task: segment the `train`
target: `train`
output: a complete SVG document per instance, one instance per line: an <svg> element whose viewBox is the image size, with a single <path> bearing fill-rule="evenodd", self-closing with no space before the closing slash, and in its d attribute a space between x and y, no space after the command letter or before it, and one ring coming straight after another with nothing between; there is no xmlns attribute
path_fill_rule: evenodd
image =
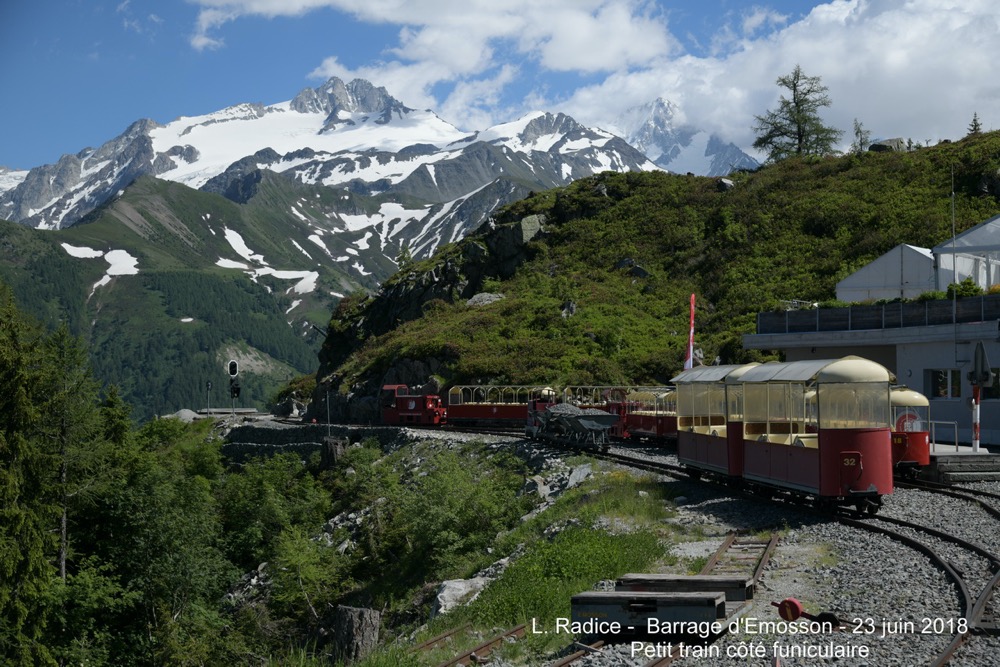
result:
<svg viewBox="0 0 1000 667"><path fill-rule="evenodd" d="M929 432L930 418L929 400L922 394L903 385L891 387L890 397L892 433L891 443L893 464L897 474L915 479L930 463L930 436Z"/></svg>
<svg viewBox="0 0 1000 667"><path fill-rule="evenodd" d="M672 387L622 386L569 386L557 389L544 385L456 385L447 392L446 399L434 394L426 394L402 384L389 384L382 387L380 401L382 424L389 425L427 427L486 427L520 429L525 426L529 412L543 411L549 405L566 404L589 410L600 410L618 415L609 428L609 439L634 442L641 441L669 444L675 440L677 431L676 393Z"/></svg>
<svg viewBox="0 0 1000 667"><path fill-rule="evenodd" d="M678 394L678 459L697 476L705 472L738 484L809 500L822 507L852 506L859 512L876 514L884 497L893 493L893 431L891 397L894 377L884 366L866 359L852 356L836 359L702 367L684 371L672 379Z"/></svg>
<svg viewBox="0 0 1000 667"><path fill-rule="evenodd" d="M463 385L451 388L445 401L438 395L422 395L402 385L383 386L383 423L397 425L523 428L528 437L606 448L612 442L639 442L677 449L679 460L696 475L707 473L750 484L779 488L826 505L852 505L867 513L877 511L883 495L891 493L894 473L916 477L929 463L929 401L919 392L893 384L895 378L884 366L859 357L838 359L703 366L680 372L669 386L569 386L558 389L548 386ZM834 401L841 394L844 404ZM571 406L575 412L557 406Z"/></svg>
<svg viewBox="0 0 1000 667"><path fill-rule="evenodd" d="M662 444L671 444L676 440L677 430L676 394L674 387L662 386L568 386L563 389L561 401L586 409L599 409L618 415L619 419L610 427L609 438L619 441L643 441Z"/></svg>

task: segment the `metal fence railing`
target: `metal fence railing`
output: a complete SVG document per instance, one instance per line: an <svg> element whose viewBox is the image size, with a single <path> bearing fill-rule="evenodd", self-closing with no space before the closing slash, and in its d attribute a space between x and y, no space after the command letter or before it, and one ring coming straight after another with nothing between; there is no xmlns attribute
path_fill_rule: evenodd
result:
<svg viewBox="0 0 1000 667"><path fill-rule="evenodd" d="M953 443L954 451L959 451L958 428L958 421L930 421L930 451L933 453L937 451L939 446L943 445L943 443L939 443L937 437L938 426L945 427L951 427L952 433L952 439L950 444Z"/></svg>
<svg viewBox="0 0 1000 667"><path fill-rule="evenodd" d="M830 331L864 330L974 322L1000 319L1000 294L953 299L906 302L902 301L875 305L858 305L834 308L815 308L757 313L757 334L777 334Z"/></svg>

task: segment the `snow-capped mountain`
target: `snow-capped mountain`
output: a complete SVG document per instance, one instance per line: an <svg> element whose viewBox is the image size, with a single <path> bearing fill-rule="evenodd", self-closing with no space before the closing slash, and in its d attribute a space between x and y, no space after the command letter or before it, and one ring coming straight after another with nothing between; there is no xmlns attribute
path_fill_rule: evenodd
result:
<svg viewBox="0 0 1000 667"><path fill-rule="evenodd" d="M679 111L677 105L658 97L654 102L629 109L615 120L615 129L632 145L636 147L659 166L674 173L690 173L707 176L724 176L738 169L753 169L759 166L758 162L731 143L725 143L717 137L688 124L676 124L675 118Z"/></svg>
<svg viewBox="0 0 1000 667"><path fill-rule="evenodd" d="M605 170L656 170L656 165L622 139L604 131L587 128L563 114L534 113L515 121L470 134L455 128L431 112L410 109L364 79L346 83L334 77L317 89L307 88L290 101L272 105L242 104L201 116L179 118L162 126L148 119L135 122L121 135L98 148L64 156L56 164L0 174L0 216L41 230L69 227L116 196L142 174L221 194L242 204L253 198L263 171L273 172L303 185L324 186L342 193L343 204L307 211L293 207L284 214L298 219L309 217L326 231L370 229L385 257L394 258L405 244L415 258L430 254L439 244L457 240L498 206L537 190L554 187Z"/></svg>

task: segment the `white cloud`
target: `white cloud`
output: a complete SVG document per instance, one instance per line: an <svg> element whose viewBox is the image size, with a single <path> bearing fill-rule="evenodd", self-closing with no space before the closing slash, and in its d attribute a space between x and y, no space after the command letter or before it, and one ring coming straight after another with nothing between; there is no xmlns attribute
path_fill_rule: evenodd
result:
<svg viewBox="0 0 1000 667"><path fill-rule="evenodd" d="M845 144L855 117L876 137L902 136L919 141L961 137L975 111L989 130L1000 125L990 114L1000 95L990 69L1000 58L1000 5L990 0L833 0L816 6L798 21L768 7L767 0L725 14L711 38L699 37L712 46L702 54L683 53L681 43L697 45L691 36L671 34L673 3L663 0L423 0L191 0L201 9L191 44L200 49L223 47L224 25L241 17L300 16L321 8L342 12L364 23L399 26L398 39L380 52L389 59L349 68L333 54L312 72L313 77L367 78L410 106L433 109L460 127L475 129L514 118L533 108L567 112L583 122L606 126L624 109L662 96L678 105L688 120L742 146L751 145L753 116L774 107L781 92L775 81L798 65L829 88L832 106L821 111L825 122L845 131ZM561 76L583 87L567 92L556 84Z"/></svg>
<svg viewBox="0 0 1000 667"><path fill-rule="evenodd" d="M677 50L677 44L667 31L665 19L650 0L510 0L498 3L493 0L428 0L420 3L388 0L194 0L202 7L191 43L199 49L224 47L220 34L224 25L243 16L298 16L321 7L338 10L364 22L399 25L398 42L383 52L393 59L350 69L334 54L310 73L315 77L366 78L385 88L409 106L452 110L449 119L460 125L489 116L494 123L497 119L495 110L488 109L514 80L511 73L524 71L522 61L548 72L612 72L645 64ZM446 99L437 99L430 91L441 83L447 87ZM500 86L493 94L487 91L488 86ZM461 106L472 99L474 106Z"/></svg>
<svg viewBox="0 0 1000 667"><path fill-rule="evenodd" d="M653 17L636 11L642 9L633 3L615 2L605 4L592 11L582 11L575 2L551 10L540 4L530 15L520 39L522 50L527 53L538 51L542 65L548 69L559 71L592 72L611 72L634 66L643 66L651 60L668 55L677 49L677 44L667 31L663 17Z"/></svg>
<svg viewBox="0 0 1000 667"><path fill-rule="evenodd" d="M747 14L743 16L741 25L742 29L742 35L750 37L762 31L762 30L781 26L787 23L787 16L765 8L754 7Z"/></svg>
<svg viewBox="0 0 1000 667"><path fill-rule="evenodd" d="M733 41L719 57L661 59L644 71L615 73L596 84L577 90L561 109L587 123L614 117L622 107L639 104L660 95L680 105L689 120L745 147L752 143L752 118L775 106L781 92L775 81L799 64L808 76L818 76L827 87L833 105L820 111L825 122L845 131L844 142L849 145L853 118L859 119L875 138L902 136L920 142L961 137L976 110L990 130L989 112L1000 95L1000 85L993 83L988 64L1000 58L1000 46L995 38L1000 29L1000 7L986 0L958 3L945 0L839 0L818 6L802 20L759 38L745 35ZM764 24L752 21L744 26L752 33Z"/></svg>

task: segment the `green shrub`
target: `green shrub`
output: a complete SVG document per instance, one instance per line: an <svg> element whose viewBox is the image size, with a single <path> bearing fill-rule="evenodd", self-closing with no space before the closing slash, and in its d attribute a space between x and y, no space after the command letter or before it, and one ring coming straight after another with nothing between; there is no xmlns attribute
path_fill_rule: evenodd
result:
<svg viewBox="0 0 1000 667"><path fill-rule="evenodd" d="M949 293L942 291L929 291L923 293L916 297L916 301L921 302L935 300L941 300L950 298Z"/></svg>
<svg viewBox="0 0 1000 667"><path fill-rule="evenodd" d="M591 590L596 582L603 579L613 579L627 572L646 570L651 563L666 554L657 535L649 531L612 535L586 527L569 527L549 542L541 542L528 554L517 560L470 605L467 612L477 623L489 626L509 626L535 618L540 625L551 625L556 617L569 617L571 596L586 590Z"/></svg>
<svg viewBox="0 0 1000 667"><path fill-rule="evenodd" d="M948 286L947 293L947 298L951 298L956 297L960 298L974 296L981 296L985 291L969 277L957 284L953 283Z"/></svg>

